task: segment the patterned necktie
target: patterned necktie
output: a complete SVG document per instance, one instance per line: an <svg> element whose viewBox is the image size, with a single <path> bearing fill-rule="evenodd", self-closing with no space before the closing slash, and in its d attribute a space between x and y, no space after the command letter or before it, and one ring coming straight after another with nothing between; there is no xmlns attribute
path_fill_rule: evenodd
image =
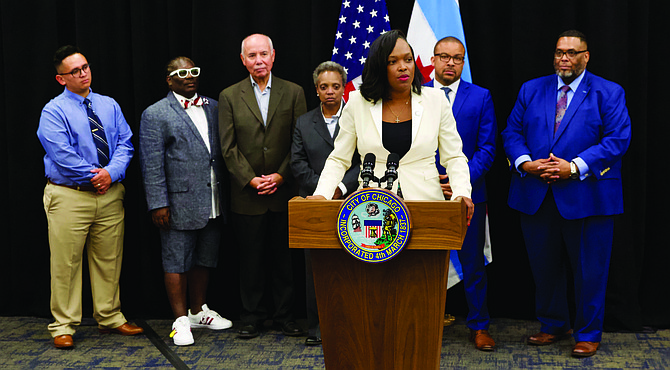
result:
<svg viewBox="0 0 670 370"><path fill-rule="evenodd" d="M565 85L561 87L556 107L556 113L554 129L554 134L555 134L565 114L567 107L567 93L570 89L571 86Z"/></svg>
<svg viewBox="0 0 670 370"><path fill-rule="evenodd" d="M106 166L109 162L109 147L106 138L105 132L100 120L93 110L91 101L87 98L84 98L84 104L85 104L92 135L97 151L98 159L100 167Z"/></svg>
<svg viewBox="0 0 670 370"><path fill-rule="evenodd" d="M442 87L441 89L443 90L447 99L449 103L451 103L449 95L449 92L452 90L448 87Z"/></svg>

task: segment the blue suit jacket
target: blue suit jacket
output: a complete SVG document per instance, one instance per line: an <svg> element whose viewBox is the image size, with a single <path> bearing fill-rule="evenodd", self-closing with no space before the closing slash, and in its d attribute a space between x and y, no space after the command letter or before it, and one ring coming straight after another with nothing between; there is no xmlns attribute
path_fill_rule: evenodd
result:
<svg viewBox="0 0 670 370"><path fill-rule="evenodd" d="M228 177L224 161L221 155L218 127L218 109L216 100L207 97L209 103L202 105L207 118L210 153L198 130L175 96L171 91L166 97L146 109L142 114L139 135L139 152L148 209L151 210L169 206L171 215L171 227L181 230L193 230L203 228L210 219L212 200L210 165L214 170L218 184L221 213L225 218L227 198Z"/></svg>
<svg viewBox="0 0 670 370"><path fill-rule="evenodd" d="M506 127L502 134L506 153L515 173L512 177L508 203L513 208L527 214L533 214L538 210L550 187L560 214L568 220L598 215L615 215L623 212L623 202L621 176L621 159L630 144L631 124L626 105L624 91L621 86L585 71L584 78L575 92L557 132L553 134L557 97L558 82L556 74L527 81L521 88L515 105L508 119ZM550 153L569 162L576 157L583 159L589 167L588 177L583 180L560 180L551 186L534 176L520 176L514 167L515 160L526 153L532 160L549 157Z"/></svg>
<svg viewBox="0 0 670 370"><path fill-rule="evenodd" d="M457 128L463 144L463 153L467 156L472 188L472 199L474 203L479 203L487 200L487 196L485 180L485 175L491 167L495 156L497 127L494 107L490 93L487 89L478 86L461 80L452 107L452 111L457 124ZM444 175L446 171L439 163L439 156L437 162L439 172ZM424 85L434 87L434 79Z"/></svg>

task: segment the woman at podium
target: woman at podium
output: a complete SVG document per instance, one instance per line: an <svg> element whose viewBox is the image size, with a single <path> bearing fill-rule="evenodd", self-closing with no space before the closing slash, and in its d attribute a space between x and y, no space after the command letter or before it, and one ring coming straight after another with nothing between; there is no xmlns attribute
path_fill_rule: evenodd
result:
<svg viewBox="0 0 670 370"><path fill-rule="evenodd" d="M386 160L392 152L399 156L397 176L392 189L397 194L399 189L404 200L444 200L435 161L435 151L439 151L440 163L446 168L453 191L452 200L462 199L467 205L469 221L474 211L474 206L470 198L471 188L467 160L462 151L462 144L451 109L441 91L422 87L422 75L418 72L413 51L400 30L393 30L383 34L372 43L362 74L362 83L359 90L351 92L339 122L340 130L334 144L334 149L327 159L314 194L306 199L330 199L351 163L353 154L357 148L362 158L371 152L375 157L374 176L382 179L386 170Z"/></svg>

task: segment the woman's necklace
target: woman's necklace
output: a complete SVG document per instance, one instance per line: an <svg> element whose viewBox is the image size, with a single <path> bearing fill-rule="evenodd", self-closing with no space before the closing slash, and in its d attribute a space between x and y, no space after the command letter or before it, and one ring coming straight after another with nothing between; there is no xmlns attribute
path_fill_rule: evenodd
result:
<svg viewBox="0 0 670 370"><path fill-rule="evenodd" d="M399 118L399 114L397 114L392 110L391 106L392 105L387 103L387 106L391 113L396 116L396 118L395 122L398 123L400 122ZM404 113L404 111L407 107L409 103L409 99L405 102L405 106L404 104L403 109L400 114Z"/></svg>

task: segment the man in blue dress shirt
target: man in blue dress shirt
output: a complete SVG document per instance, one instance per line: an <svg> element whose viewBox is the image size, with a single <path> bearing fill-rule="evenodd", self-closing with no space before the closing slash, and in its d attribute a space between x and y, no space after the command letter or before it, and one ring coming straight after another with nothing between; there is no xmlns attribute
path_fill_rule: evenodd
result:
<svg viewBox="0 0 670 370"><path fill-rule="evenodd" d="M142 328L129 324L120 310L119 288L118 284L121 268L124 230L124 212L123 201L125 190L121 183L133 154L132 133L117 103L112 98L94 93L90 89L91 69L87 60L75 46L65 46L58 49L54 56L54 65L57 71L56 80L65 87L63 93L50 101L43 109L37 134L46 152L44 161L47 180L43 200L47 218L51 260L51 311L55 321L48 326L56 348L66 349L74 346L72 335L81 322L82 310L82 264L83 250L86 245L93 297L93 314L100 332L133 335L144 332Z"/></svg>

